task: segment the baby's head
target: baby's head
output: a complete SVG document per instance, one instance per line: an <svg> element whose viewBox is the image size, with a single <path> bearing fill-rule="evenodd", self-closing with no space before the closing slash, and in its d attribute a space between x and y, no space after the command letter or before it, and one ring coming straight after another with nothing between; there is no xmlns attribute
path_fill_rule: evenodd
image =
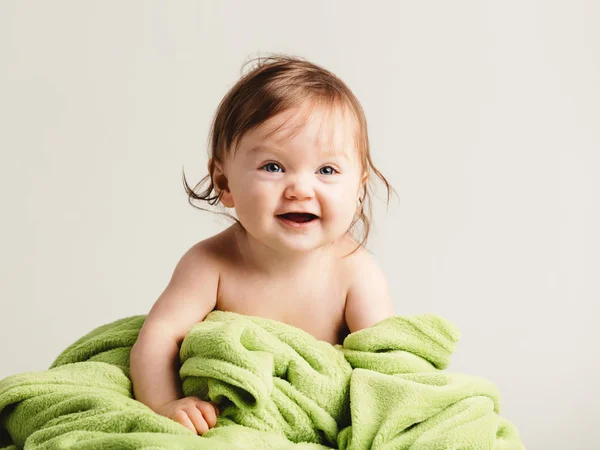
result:
<svg viewBox="0 0 600 450"><path fill-rule="evenodd" d="M372 173L376 174L386 186L389 201L391 186L371 161L366 119L360 103L343 81L328 71L301 58L276 55L258 59L257 66L243 76L229 91L218 106L211 129L208 168L208 173L193 190L189 187L184 174L184 185L190 201L194 199L235 209L238 218L228 215L249 234L271 248L304 252L332 243L348 234L359 221L363 226L363 235L359 246L367 241L371 220L371 199L369 189ZM193 191L208 179L209 187L199 194ZM287 214L293 212L309 213L313 216Z"/></svg>

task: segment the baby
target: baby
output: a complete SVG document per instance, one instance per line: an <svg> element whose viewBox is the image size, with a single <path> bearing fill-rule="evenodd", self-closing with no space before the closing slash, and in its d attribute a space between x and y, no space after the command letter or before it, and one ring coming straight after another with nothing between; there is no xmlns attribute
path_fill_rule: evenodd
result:
<svg viewBox="0 0 600 450"><path fill-rule="evenodd" d="M168 285L150 311L131 352L130 371L135 398L159 413L202 435L215 425L219 410L215 404L193 397L182 397L178 368L179 346L189 330L214 309L273 319L302 329L319 339L334 344L341 343L347 334L372 325L395 314L385 278L373 258L363 247L369 233L370 209L365 213L369 175L373 172L386 184L389 202L390 185L371 162L366 121L361 105L345 83L328 71L303 59L282 55L260 58L258 66L242 77L219 104L212 127L208 174L199 184L209 178L210 186L201 194L196 194L184 181L188 197L235 209L236 223L220 233L192 246L179 261ZM348 234L358 220L363 222L363 239L360 244Z"/></svg>

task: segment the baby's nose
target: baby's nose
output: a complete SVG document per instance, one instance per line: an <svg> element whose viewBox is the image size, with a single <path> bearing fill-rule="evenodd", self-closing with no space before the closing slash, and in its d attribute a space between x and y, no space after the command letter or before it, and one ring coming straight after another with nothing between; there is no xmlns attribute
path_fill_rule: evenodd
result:
<svg viewBox="0 0 600 450"><path fill-rule="evenodd" d="M298 175L290 177L285 190L285 194L286 198L292 199L301 200L308 198L312 198L314 195L314 191L311 182L307 176Z"/></svg>

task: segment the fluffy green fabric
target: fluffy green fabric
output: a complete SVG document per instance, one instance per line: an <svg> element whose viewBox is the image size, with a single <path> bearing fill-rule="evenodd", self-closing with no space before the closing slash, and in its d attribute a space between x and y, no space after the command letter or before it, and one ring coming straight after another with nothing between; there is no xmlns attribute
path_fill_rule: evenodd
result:
<svg viewBox="0 0 600 450"><path fill-rule="evenodd" d="M146 316L125 318L95 329L66 349L48 370L14 375L0 381L0 450L74 449L332 449L406 449L417 450L468 449L520 450L524 448L515 427L499 415L499 395L494 384L482 378L444 372L459 337L458 329L442 318L427 314L412 317L396 316L348 336L342 346L332 346L297 328L273 320L214 310L185 337L180 350L182 388L185 395L194 395L218 403L221 412L216 426L203 436L199 436L174 421L159 415L133 398L129 372L129 353Z"/></svg>

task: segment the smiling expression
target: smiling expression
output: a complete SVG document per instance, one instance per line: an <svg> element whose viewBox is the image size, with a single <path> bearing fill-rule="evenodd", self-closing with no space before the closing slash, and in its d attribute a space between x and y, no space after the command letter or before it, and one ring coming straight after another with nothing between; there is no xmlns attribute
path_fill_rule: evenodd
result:
<svg viewBox="0 0 600 450"><path fill-rule="evenodd" d="M221 201L226 207L234 207L239 221L250 235L273 249L307 251L328 244L345 235L355 217L359 195L367 176L362 173L360 161L354 138L353 121L340 109L330 110L315 106L302 127L306 109L292 109L271 118L242 137L234 156L230 153L223 166L216 164L215 181L221 177L227 180L227 187L223 190ZM289 130L297 131L289 138Z"/></svg>

